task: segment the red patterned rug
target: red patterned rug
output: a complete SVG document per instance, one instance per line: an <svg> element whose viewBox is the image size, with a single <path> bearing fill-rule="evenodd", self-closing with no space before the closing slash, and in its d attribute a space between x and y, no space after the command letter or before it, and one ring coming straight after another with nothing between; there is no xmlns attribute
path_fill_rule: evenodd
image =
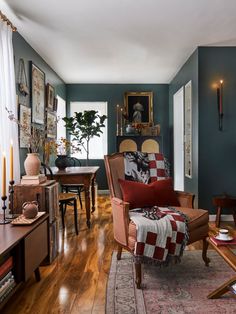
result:
<svg viewBox="0 0 236 314"><path fill-rule="evenodd" d="M134 269L130 253L123 253L121 261L117 261L115 251L113 254L110 272L107 285L106 310L106 314L133 314L157 313L164 314L183 314L187 313L196 314L236 314L236 299L234 294L230 292L219 299L211 300L207 299L207 295L218 287L224 282L235 276L235 272L229 267L217 253L213 251L209 251L208 255L211 260L210 266L206 267L202 260L200 251L185 251L181 263L176 265L161 268L149 265L144 265L143 278L143 290L136 289L134 281Z"/></svg>

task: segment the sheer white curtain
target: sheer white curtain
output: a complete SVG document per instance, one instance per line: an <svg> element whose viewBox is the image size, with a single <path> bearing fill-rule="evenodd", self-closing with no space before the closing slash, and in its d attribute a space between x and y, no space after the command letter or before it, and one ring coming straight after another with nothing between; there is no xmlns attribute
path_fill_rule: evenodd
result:
<svg viewBox="0 0 236 314"><path fill-rule="evenodd" d="M19 145L18 142L18 128L17 124L13 122L8 119L8 114L4 107L6 107L14 113L15 117L17 116L16 91L15 82L14 59L13 55L12 36L12 31L10 27L4 22L0 20L0 180L0 195L2 195L2 161L3 151L6 154L7 182L9 182L9 165L10 143L12 138L13 143L14 159L14 179L17 184L20 179Z"/></svg>

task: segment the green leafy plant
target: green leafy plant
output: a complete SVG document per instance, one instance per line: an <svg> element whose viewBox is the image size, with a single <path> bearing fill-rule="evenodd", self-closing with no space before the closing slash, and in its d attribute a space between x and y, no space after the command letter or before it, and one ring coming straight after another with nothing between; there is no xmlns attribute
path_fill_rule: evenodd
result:
<svg viewBox="0 0 236 314"><path fill-rule="evenodd" d="M75 112L73 117L64 117L63 120L65 122L65 126L69 133L72 137L72 141L77 141L77 146L82 146L86 153L87 158L86 159L86 165L88 165L89 157L89 143L92 137L96 136L100 137L101 133L103 133L102 128L106 126L104 123L108 116L104 115L100 116L97 111L93 110L88 111L80 112Z"/></svg>

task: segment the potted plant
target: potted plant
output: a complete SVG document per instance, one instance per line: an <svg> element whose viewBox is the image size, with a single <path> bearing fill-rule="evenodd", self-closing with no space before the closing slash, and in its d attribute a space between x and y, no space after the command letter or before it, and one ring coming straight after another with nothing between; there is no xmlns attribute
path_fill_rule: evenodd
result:
<svg viewBox="0 0 236 314"><path fill-rule="evenodd" d="M97 111L93 110L81 112L75 112L73 117L64 117L63 120L65 122L65 126L69 133L69 134L73 136L72 141L77 141L77 146L81 146L85 150L86 154L86 165L88 165L89 157L89 143L91 139L95 136L99 137L102 132L102 128L106 126L104 123L108 116L104 115L100 116Z"/></svg>

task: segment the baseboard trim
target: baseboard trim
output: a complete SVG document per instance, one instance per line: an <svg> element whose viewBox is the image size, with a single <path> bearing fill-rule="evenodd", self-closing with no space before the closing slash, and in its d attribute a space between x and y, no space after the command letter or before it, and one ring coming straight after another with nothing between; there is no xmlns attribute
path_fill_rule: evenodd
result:
<svg viewBox="0 0 236 314"><path fill-rule="evenodd" d="M231 215L221 215L221 221L233 221L233 216ZM210 216L209 214L209 221L215 221L216 219L216 215L211 214Z"/></svg>
<svg viewBox="0 0 236 314"><path fill-rule="evenodd" d="M109 195L110 193L110 191L108 190L98 190L98 194L101 195Z"/></svg>

